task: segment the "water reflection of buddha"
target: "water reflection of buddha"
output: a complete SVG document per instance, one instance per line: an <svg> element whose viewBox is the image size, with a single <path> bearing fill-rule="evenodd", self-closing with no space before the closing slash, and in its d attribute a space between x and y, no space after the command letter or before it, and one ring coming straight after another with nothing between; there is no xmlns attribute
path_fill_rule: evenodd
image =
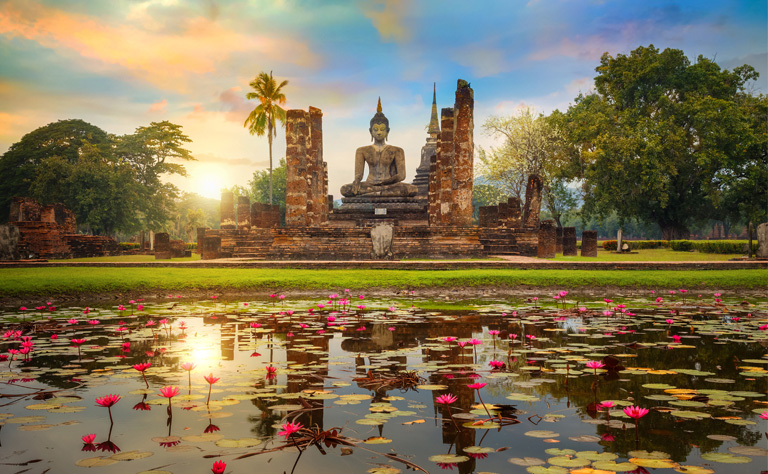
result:
<svg viewBox="0 0 768 474"><path fill-rule="evenodd" d="M376 113L371 120L369 128L374 144L357 148L355 158L355 175L353 183L342 186L341 191L342 195L349 197L357 196L364 197L368 196L391 197L402 197L413 196L418 192L415 185L402 182L405 178L405 163L404 152L402 148L386 144L386 139L390 130L388 120L382 112L380 99ZM368 165L368 175L365 181L362 180L366 164Z"/></svg>

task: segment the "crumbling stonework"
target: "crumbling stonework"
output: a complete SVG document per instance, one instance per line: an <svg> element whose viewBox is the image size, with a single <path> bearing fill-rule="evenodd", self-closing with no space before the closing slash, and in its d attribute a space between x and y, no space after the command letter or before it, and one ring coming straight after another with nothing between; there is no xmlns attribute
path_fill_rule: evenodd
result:
<svg viewBox="0 0 768 474"><path fill-rule="evenodd" d="M238 196L237 212L237 230L248 230L251 226L251 211L250 198L247 196Z"/></svg>
<svg viewBox="0 0 768 474"><path fill-rule="evenodd" d="M562 240L563 244L563 250L562 252L564 256L577 256L577 248L576 227L564 227L563 230Z"/></svg>
<svg viewBox="0 0 768 474"><path fill-rule="evenodd" d="M322 110L310 106L309 111L297 109L288 110L286 114L286 156L287 172L286 195L286 226L320 226L327 224L329 205L327 183L327 165L323 160L322 131Z"/></svg>
<svg viewBox="0 0 768 474"><path fill-rule="evenodd" d="M253 203L251 207L251 228L263 228L280 227L281 223L280 217L280 209L279 205L272 205L260 203Z"/></svg>
<svg viewBox="0 0 768 474"><path fill-rule="evenodd" d="M561 227L556 227L556 253L563 253L563 228Z"/></svg>
<svg viewBox="0 0 768 474"><path fill-rule="evenodd" d="M556 255L556 224L554 220L545 220L540 222L540 225L538 231L538 239L537 258L554 258Z"/></svg>
<svg viewBox="0 0 768 474"><path fill-rule="evenodd" d="M221 238L218 230L208 230L202 242L201 257L204 260L221 258ZM209 235L214 233L217 235Z"/></svg>
<svg viewBox="0 0 768 474"><path fill-rule="evenodd" d="M11 225L0 225L0 260L18 260L20 257L18 249L18 246L20 238L20 233L18 227Z"/></svg>
<svg viewBox="0 0 768 474"><path fill-rule="evenodd" d="M168 233L156 233L154 236L154 253L156 259L167 259L171 258L170 241L170 237Z"/></svg>
<svg viewBox="0 0 768 474"><path fill-rule="evenodd" d="M448 225L467 226L472 224L473 137L473 109L474 105L473 92L468 83L460 79L457 84L456 100L453 108L442 108L440 130L434 162L434 169L430 164L430 180L428 188L428 219L430 225L441 226Z"/></svg>
<svg viewBox="0 0 768 474"><path fill-rule="evenodd" d="M537 175L529 175L526 191L526 198L523 216L523 227L538 228L539 224L539 217L541 205L542 192L543 184L541 178Z"/></svg>
<svg viewBox="0 0 768 474"><path fill-rule="evenodd" d="M9 224L18 229L19 236L16 255L21 259L36 258L78 258L108 255L113 255L119 253L119 245L113 238L102 236L82 235L76 233L77 226L74 214L63 205L59 203L43 206L33 199L22 197L12 199Z"/></svg>
<svg viewBox="0 0 768 474"><path fill-rule="evenodd" d="M221 193L220 208L220 229L233 230L236 228L236 222L234 204L234 194L230 191L224 191Z"/></svg>
<svg viewBox="0 0 768 474"><path fill-rule="evenodd" d="M581 257L597 257L597 231L593 231L583 230L582 234Z"/></svg>

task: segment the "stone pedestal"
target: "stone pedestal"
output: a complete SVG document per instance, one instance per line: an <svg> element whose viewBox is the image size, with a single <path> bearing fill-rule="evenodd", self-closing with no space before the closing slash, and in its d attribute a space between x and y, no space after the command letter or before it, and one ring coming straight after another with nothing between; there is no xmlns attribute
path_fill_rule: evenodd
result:
<svg viewBox="0 0 768 474"><path fill-rule="evenodd" d="M545 220L540 222L538 233L538 243L537 258L554 258L556 255L556 224L554 220Z"/></svg>
<svg viewBox="0 0 768 474"><path fill-rule="evenodd" d="M371 229L372 253L371 257L375 259L389 259L393 258L392 245L394 233L394 226L388 223L376 224Z"/></svg>
<svg viewBox="0 0 768 474"><path fill-rule="evenodd" d="M768 258L768 223L762 223L758 225L756 230L758 243L758 247L756 255L757 258Z"/></svg>
<svg viewBox="0 0 768 474"><path fill-rule="evenodd" d="M597 231L588 231L586 230L582 232L582 236L581 257L597 257Z"/></svg>
<svg viewBox="0 0 768 474"><path fill-rule="evenodd" d="M563 250L562 252L564 256L577 256L577 248L576 227L563 227L563 233L562 238Z"/></svg>
<svg viewBox="0 0 768 474"><path fill-rule="evenodd" d="M196 253L198 253L202 254L202 251L203 241L205 237L205 231L208 229L205 227L199 227L196 229L197 235L196 241L197 245Z"/></svg>
<svg viewBox="0 0 768 474"><path fill-rule="evenodd" d="M556 253L558 253L562 254L563 252L563 228L559 227L556 227Z"/></svg>

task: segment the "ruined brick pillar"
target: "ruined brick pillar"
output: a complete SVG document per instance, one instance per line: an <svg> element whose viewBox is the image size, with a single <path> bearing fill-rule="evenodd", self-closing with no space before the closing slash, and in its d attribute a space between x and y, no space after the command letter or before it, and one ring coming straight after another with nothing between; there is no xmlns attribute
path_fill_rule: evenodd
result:
<svg viewBox="0 0 768 474"><path fill-rule="evenodd" d="M205 236L202 242L201 259L205 260L210 259L215 259L220 258L221 246L221 236Z"/></svg>
<svg viewBox="0 0 768 474"><path fill-rule="evenodd" d="M13 197L11 200L11 205L10 209L9 222L40 221L42 206L34 199L26 197Z"/></svg>
<svg viewBox="0 0 768 474"><path fill-rule="evenodd" d="M563 253L563 228L559 227L556 227L556 253Z"/></svg>
<svg viewBox="0 0 768 474"><path fill-rule="evenodd" d="M554 220L545 220L540 223L538 231L538 239L537 258L554 258L556 255L556 224Z"/></svg>
<svg viewBox="0 0 768 474"><path fill-rule="evenodd" d="M205 237L205 231L208 229L205 227L199 227L196 229L197 235L196 241L197 243L197 247L195 251L197 253L203 254L202 253L202 251L203 241Z"/></svg>
<svg viewBox="0 0 768 474"><path fill-rule="evenodd" d="M310 145L308 151L307 184L308 194L306 203L307 207L307 225L318 226L326 223L328 219L327 188L327 165L323 160L322 110L314 107L309 107L309 113Z"/></svg>
<svg viewBox="0 0 768 474"><path fill-rule="evenodd" d="M499 206L481 206L479 209L479 227L489 228L499 226Z"/></svg>
<svg viewBox="0 0 768 474"><path fill-rule="evenodd" d="M474 146L473 139L473 114L474 104L473 91L466 81L459 79L457 83L457 89L455 95L455 120L454 137L452 198L453 204L453 225L468 226L472 224L473 207L472 203Z"/></svg>
<svg viewBox="0 0 768 474"><path fill-rule="evenodd" d="M311 148L311 139L309 125L309 114L303 110L297 109L287 110L286 117L286 154L287 172L286 195L286 223L287 227L307 226L307 205L306 198L308 193L306 176L307 172L307 155Z"/></svg>
<svg viewBox="0 0 768 474"><path fill-rule="evenodd" d="M577 248L576 227L563 227L562 242L563 248L562 252L564 256L577 256Z"/></svg>
<svg viewBox="0 0 768 474"><path fill-rule="evenodd" d="M530 228L538 228L539 224L539 217L541 205L542 190L543 184L541 178L537 175L529 175L526 191L526 199L523 217L523 227Z"/></svg>
<svg viewBox="0 0 768 474"><path fill-rule="evenodd" d="M156 259L167 259L171 258L170 238L168 233L156 233L154 236L154 250Z"/></svg>
<svg viewBox="0 0 768 474"><path fill-rule="evenodd" d="M328 191L327 163L323 161L322 110L310 106L308 112L296 109L286 111L286 152L287 174L286 203L286 225L290 227L319 226L327 223L330 205Z"/></svg>
<svg viewBox="0 0 768 474"><path fill-rule="evenodd" d="M597 231L591 231L584 230L582 234L581 257L597 257Z"/></svg>
<svg viewBox="0 0 768 474"><path fill-rule="evenodd" d="M429 225L438 225L439 204L439 200L438 196L440 179L437 166L437 155L435 154L430 159L430 164L428 182L428 203L427 208ZM439 139L436 146L436 150L439 149L440 142Z"/></svg>
<svg viewBox="0 0 768 474"><path fill-rule="evenodd" d="M454 128L455 120L453 108L443 108L441 112L441 131L438 149L436 154L437 158L437 190L436 197L438 201L437 206L437 210L436 221L438 225L450 225L451 221L451 215L453 211L453 176L454 170L453 166L454 150Z"/></svg>
<svg viewBox="0 0 768 474"><path fill-rule="evenodd" d="M236 224L234 206L234 194L230 191L223 191L221 195L220 208L220 227L223 231L224 229L233 230L236 228Z"/></svg>
<svg viewBox="0 0 768 474"><path fill-rule="evenodd" d="M238 196L237 215L237 226L238 230L249 230L251 226L251 221L250 217L251 213L250 198L247 196Z"/></svg>
<svg viewBox="0 0 768 474"><path fill-rule="evenodd" d="M507 225L510 228L521 228L521 200L517 197L509 197L507 202L509 215Z"/></svg>

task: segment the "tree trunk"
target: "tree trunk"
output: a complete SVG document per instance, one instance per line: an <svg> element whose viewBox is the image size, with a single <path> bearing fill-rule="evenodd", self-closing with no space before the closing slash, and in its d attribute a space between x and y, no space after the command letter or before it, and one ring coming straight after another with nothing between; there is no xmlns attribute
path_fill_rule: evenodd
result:
<svg viewBox="0 0 768 474"><path fill-rule="evenodd" d="M690 238L690 232L688 228L684 225L673 223L659 223L662 233L662 240L686 240Z"/></svg>
<svg viewBox="0 0 768 474"><path fill-rule="evenodd" d="M269 153L269 204L272 205L273 203L273 183L272 174L273 170L272 159L272 130L271 123L268 131Z"/></svg>

